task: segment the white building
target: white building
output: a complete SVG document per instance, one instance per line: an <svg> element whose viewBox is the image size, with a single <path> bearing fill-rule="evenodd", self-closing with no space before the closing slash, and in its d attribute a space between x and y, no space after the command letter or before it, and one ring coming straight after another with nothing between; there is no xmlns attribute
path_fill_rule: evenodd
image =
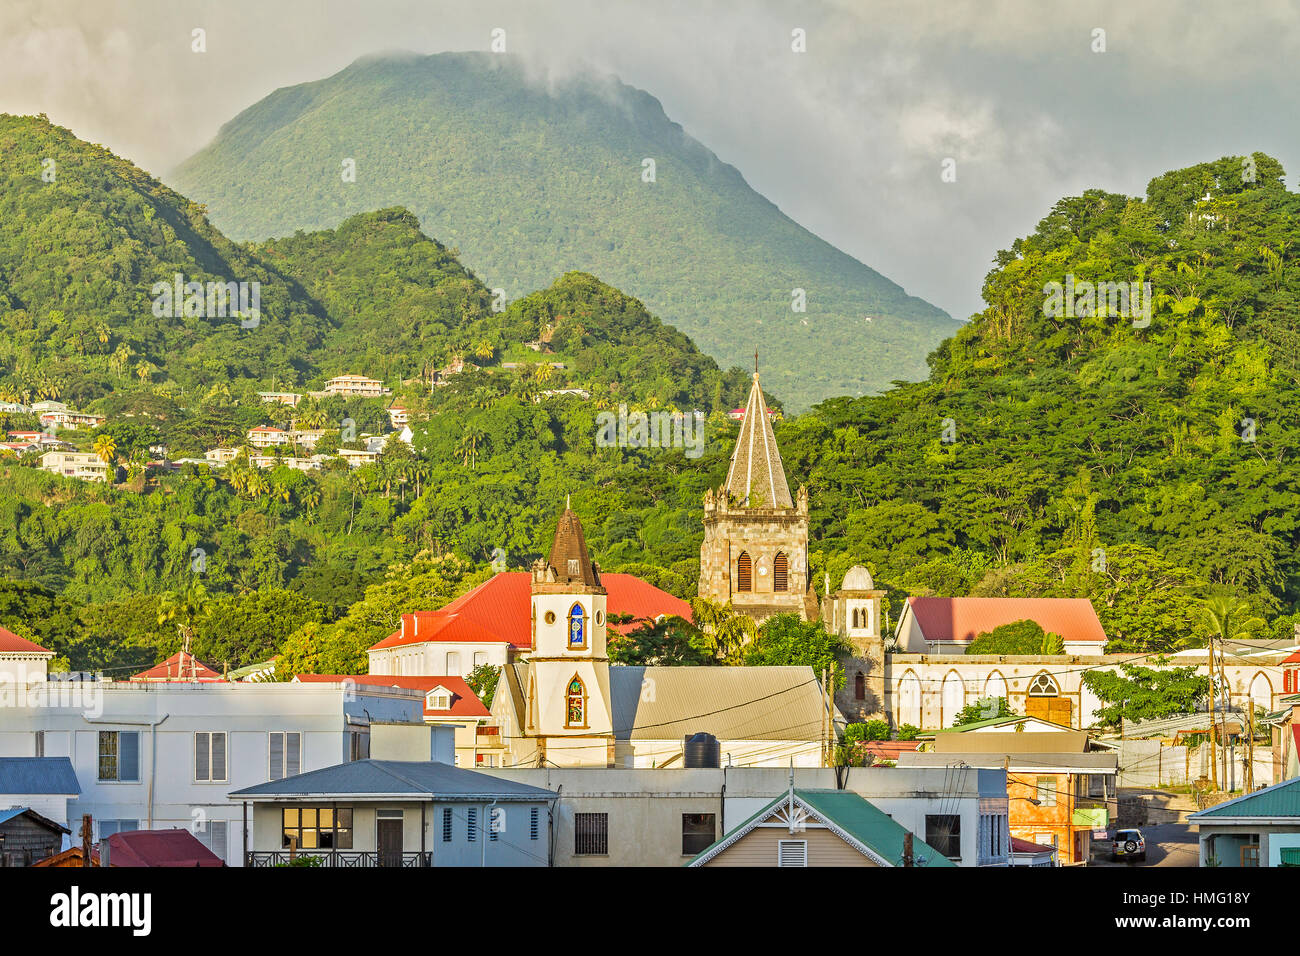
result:
<svg viewBox="0 0 1300 956"><path fill-rule="evenodd" d="M390 392L381 381L368 378L364 376L355 374L346 374L329 379L324 386L324 394L329 395L345 395L363 397L380 397Z"/></svg>
<svg viewBox="0 0 1300 956"><path fill-rule="evenodd" d="M423 694L398 688L347 686L341 684L37 681L11 689L0 728L0 756L65 756L71 759L82 792L66 811L75 820L84 812L93 815L96 839L123 830L186 827L232 866L242 863L243 819L226 798L230 791L367 756L371 722L396 721L422 723Z"/></svg>
<svg viewBox="0 0 1300 956"><path fill-rule="evenodd" d="M108 482L108 466L97 454L59 451L50 451L41 456L40 461L42 470L56 474L88 481Z"/></svg>

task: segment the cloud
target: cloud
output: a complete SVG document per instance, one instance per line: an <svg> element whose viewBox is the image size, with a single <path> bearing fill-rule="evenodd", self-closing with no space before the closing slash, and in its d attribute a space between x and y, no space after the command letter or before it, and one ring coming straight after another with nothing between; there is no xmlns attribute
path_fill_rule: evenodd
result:
<svg viewBox="0 0 1300 956"><path fill-rule="evenodd" d="M707 4L684 0L612 5L591 0L468 0L432 5L424 0L104 0L8 0L0 9L0 111L40 113L162 175L216 134L221 124L274 89L331 75L361 55L400 48L422 53L487 48L492 27L505 27L509 51L525 57L539 86L587 71L611 73L659 98L667 113L797 221L921 296L963 318L980 307L979 290L995 253L1032 228L1057 199L1093 186L1139 194L1149 179L1171 168L1261 148L1300 172L1300 126L1280 120L1300 112L1292 74L1300 53L1300 8L1284 0L1258 0L1244 6L1182 0L1045 4L1038 0L913 0L907 2L737 0ZM807 53L793 53L789 38L795 26L807 31ZM190 51L193 28L207 30L207 53ZM940 180L940 162L956 159L957 182ZM1105 30L1106 52L1092 52L1096 28Z"/></svg>

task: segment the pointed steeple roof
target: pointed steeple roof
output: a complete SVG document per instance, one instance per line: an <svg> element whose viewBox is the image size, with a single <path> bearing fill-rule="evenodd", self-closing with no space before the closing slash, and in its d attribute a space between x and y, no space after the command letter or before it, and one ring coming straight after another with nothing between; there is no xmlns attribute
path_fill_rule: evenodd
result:
<svg viewBox="0 0 1300 956"><path fill-rule="evenodd" d="M579 584L591 587L600 587L599 571L590 559L581 523L577 515L565 503L566 507L558 523L555 537L548 561L549 567L554 570L555 583Z"/></svg>
<svg viewBox="0 0 1300 956"><path fill-rule="evenodd" d="M794 508L793 503L756 370L745 411L745 415L732 457L725 487L728 493L748 505L772 508Z"/></svg>

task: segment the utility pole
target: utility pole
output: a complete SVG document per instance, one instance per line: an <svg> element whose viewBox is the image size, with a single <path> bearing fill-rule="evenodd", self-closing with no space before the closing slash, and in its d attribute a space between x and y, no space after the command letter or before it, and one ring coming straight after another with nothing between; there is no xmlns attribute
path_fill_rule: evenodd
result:
<svg viewBox="0 0 1300 956"><path fill-rule="evenodd" d="M90 867L92 864L92 818L90 814L83 814L80 834L82 838L82 847L83 851L82 862L82 867Z"/></svg>
<svg viewBox="0 0 1300 956"><path fill-rule="evenodd" d="M1228 792L1232 790L1229 762L1228 745L1229 738L1228 727L1228 710L1231 700L1231 692L1226 676L1226 646L1221 645L1218 654L1220 685L1225 691L1224 707L1220 711L1223 723L1221 736L1223 769L1222 777L1224 789Z"/></svg>
<svg viewBox="0 0 1300 956"><path fill-rule="evenodd" d="M913 850L913 835L911 831L904 833L903 852L903 867L914 867Z"/></svg>
<svg viewBox="0 0 1300 956"><path fill-rule="evenodd" d="M1254 727L1254 714L1253 697L1248 697L1247 701L1248 711L1248 723L1245 776L1245 792L1250 792L1254 790L1253 760Z"/></svg>
<svg viewBox="0 0 1300 956"><path fill-rule="evenodd" d="M1217 692L1215 678L1214 655L1214 646L1215 638L1211 636L1208 649L1209 653L1209 664L1208 668L1210 696L1209 723L1210 763L1211 780L1214 792L1219 790L1217 769L1218 765L1216 735L1216 702Z"/></svg>

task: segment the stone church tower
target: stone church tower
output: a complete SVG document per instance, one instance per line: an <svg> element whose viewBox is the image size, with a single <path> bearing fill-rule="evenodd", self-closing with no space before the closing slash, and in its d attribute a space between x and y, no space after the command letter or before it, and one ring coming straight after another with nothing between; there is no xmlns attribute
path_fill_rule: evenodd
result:
<svg viewBox="0 0 1300 956"><path fill-rule="evenodd" d="M708 491L704 498L704 532L698 593L702 597L721 604L729 603L758 622L779 613L798 613L805 621L819 618L817 599L809 585L808 540L808 494L803 486L792 499L756 371L741 428L724 486Z"/></svg>
<svg viewBox="0 0 1300 956"><path fill-rule="evenodd" d="M827 573L826 587L828 595L823 607L823 622L827 632L841 637L852 649L852 653L841 659L846 678L845 686L836 693L835 704L851 723L875 719L886 719L885 654L882 633L882 608L887 591L876 588L868 569L856 565L846 573L840 589L829 595L830 579Z"/></svg>
<svg viewBox="0 0 1300 956"><path fill-rule="evenodd" d="M536 739L538 765L605 767L613 765L614 743L607 640L607 590L601 585L599 569L589 558L581 521L567 506L559 521L549 559L534 562L531 584L532 650L527 657L522 732Z"/></svg>

